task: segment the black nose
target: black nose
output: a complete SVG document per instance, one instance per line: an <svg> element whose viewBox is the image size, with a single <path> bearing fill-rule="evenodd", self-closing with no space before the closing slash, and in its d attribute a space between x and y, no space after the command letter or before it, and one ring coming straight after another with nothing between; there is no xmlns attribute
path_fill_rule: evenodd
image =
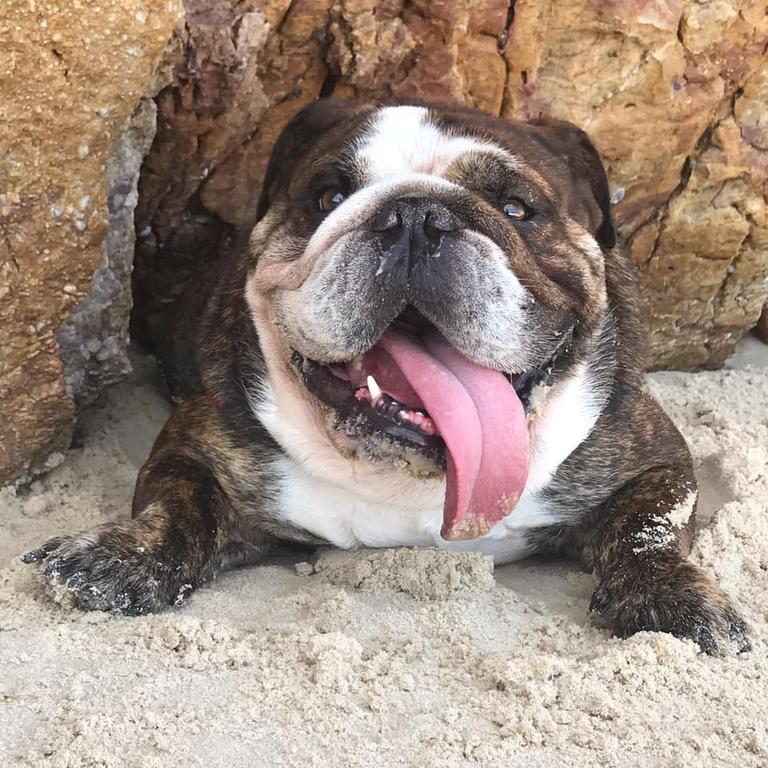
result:
<svg viewBox="0 0 768 768"><path fill-rule="evenodd" d="M434 199L419 197L404 197L393 201L384 206L371 221L371 228L377 235L381 243L385 258L382 263L382 271L387 271L400 264L405 264L409 274L418 262L424 258L437 256L444 237L447 233L455 231L458 227L456 219L446 206Z"/></svg>

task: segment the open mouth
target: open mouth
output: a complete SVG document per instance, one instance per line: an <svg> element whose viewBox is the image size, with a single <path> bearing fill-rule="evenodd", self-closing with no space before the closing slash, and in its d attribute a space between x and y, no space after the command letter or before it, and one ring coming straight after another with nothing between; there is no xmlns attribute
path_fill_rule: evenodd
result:
<svg viewBox="0 0 768 768"><path fill-rule="evenodd" d="M414 393L397 396L385 390L366 364L366 356L361 356L343 364L326 364L311 360L294 351L291 361L301 375L308 390L325 404L334 408L342 420L354 419L359 424L361 420L373 431L381 433L409 448L419 450L436 464L445 467L445 444L434 421ZM514 389L524 407L525 413L529 413L532 392L539 383L550 384L552 377L552 365L546 365L521 374L503 374Z"/></svg>
<svg viewBox="0 0 768 768"><path fill-rule="evenodd" d="M526 412L534 385L550 376L551 367L514 376L477 365L457 351L421 315L410 309L403 313L368 352L343 364L323 364L293 352L292 361L310 392L335 412L337 425L354 424L356 431L363 429L418 453L440 467L446 467L446 493L442 534L444 539L468 539L482 535L513 510L525 486L528 468L528 436Z"/></svg>

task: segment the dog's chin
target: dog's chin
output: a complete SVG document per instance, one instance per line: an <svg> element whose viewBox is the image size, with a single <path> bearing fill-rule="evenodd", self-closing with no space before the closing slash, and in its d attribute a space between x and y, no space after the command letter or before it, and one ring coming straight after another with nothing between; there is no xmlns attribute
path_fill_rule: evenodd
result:
<svg viewBox="0 0 768 768"><path fill-rule="evenodd" d="M409 387L387 386L387 380L381 381L382 359L387 357L380 340L365 353L342 363L326 363L312 359L295 350L291 351L291 362L307 392L323 412L330 441L342 454L377 462L384 462L418 477L439 477L445 473L447 456L446 445L436 419ZM539 384L553 384L554 356L538 366L523 373L501 372L521 402L528 417L532 412L532 396ZM406 338L416 345L421 345L424 339L437 334L436 329L414 309L408 308L387 328L387 334Z"/></svg>

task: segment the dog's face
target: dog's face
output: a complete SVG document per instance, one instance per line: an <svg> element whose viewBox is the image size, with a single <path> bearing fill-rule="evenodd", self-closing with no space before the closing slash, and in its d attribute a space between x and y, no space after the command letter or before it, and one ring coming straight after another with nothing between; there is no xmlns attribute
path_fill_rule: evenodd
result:
<svg viewBox="0 0 768 768"><path fill-rule="evenodd" d="M272 388L320 414L330 442L350 461L384 462L421 477L447 473L444 537L469 538L485 532L512 509L524 488L528 469L529 433L536 425L530 396L536 384L566 375L579 363L578 351L599 325L606 309L604 258L615 243L607 183L598 156L583 133L566 123L519 124L471 110L402 106L381 108L320 101L298 115L283 132L272 155L259 204L259 221L251 236L247 296L265 356Z"/></svg>

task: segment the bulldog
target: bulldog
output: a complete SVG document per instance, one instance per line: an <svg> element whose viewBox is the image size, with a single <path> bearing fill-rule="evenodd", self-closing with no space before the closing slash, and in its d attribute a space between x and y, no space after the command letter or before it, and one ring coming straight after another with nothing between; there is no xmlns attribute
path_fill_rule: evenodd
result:
<svg viewBox="0 0 768 768"><path fill-rule="evenodd" d="M591 614L620 637L649 629L691 639L709 654L748 650L746 626L715 580L686 559L693 533L696 486L689 449L673 424L644 388L644 341L636 273L612 219L608 181L598 154L585 133L569 123L545 119L520 124L461 107L386 106L320 100L299 113L282 132L271 154L247 247L233 252L204 286L195 285L181 307L170 353L162 362L179 403L138 475L131 519L52 539L25 556L85 608L138 615L179 604L223 567L260 561L278 542L355 547L431 546L488 553L500 564L543 552L577 556L595 573Z"/></svg>

